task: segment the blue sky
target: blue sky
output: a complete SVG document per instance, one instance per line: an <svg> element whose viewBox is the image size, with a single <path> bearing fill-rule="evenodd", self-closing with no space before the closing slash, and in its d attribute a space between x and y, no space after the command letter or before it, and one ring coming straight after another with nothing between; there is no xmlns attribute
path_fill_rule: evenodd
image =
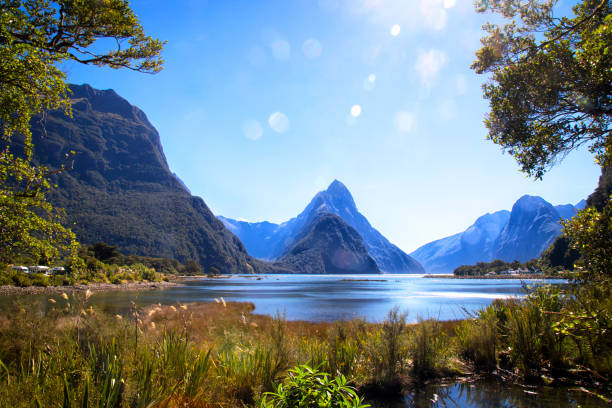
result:
<svg viewBox="0 0 612 408"><path fill-rule="evenodd" d="M484 118L488 102L482 99L480 85L486 80L469 69L481 35L480 27L491 16L475 14L471 0L205 0L136 0L131 4L148 34L168 41L164 51L165 69L157 76L68 64L64 66L71 83L88 83L99 89L112 89L143 110L158 130L170 166L196 195L203 197L214 213L237 219L282 222L298 214L316 193L337 178L349 187L361 212L388 238L408 253L427 242L464 230L481 214L509 208L523 194L539 195L554 204L576 203L593 191L600 171L585 148L570 155L540 181L532 181L520 172L514 160L485 138Z"/></svg>

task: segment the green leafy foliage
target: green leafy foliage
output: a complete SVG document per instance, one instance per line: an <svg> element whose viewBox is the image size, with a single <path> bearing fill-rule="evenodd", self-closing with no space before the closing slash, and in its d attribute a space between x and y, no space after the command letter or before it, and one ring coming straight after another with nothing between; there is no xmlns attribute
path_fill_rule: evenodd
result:
<svg viewBox="0 0 612 408"><path fill-rule="evenodd" d="M509 22L503 25L487 24L482 28L489 34L481 40L482 48L476 53L477 59L471 67L478 73L490 73L490 79L483 87L484 95L490 102L490 112L484 122L489 130L488 138L511 154L528 175L539 178L553 165L570 151L586 143L602 167L612 161L612 140L610 136L610 122L612 115L612 48L612 17L608 0L581 0L573 7L573 17L558 17L554 10L556 0L521 1L517 0L481 0L476 3L478 11L488 11L498 14Z"/></svg>
<svg viewBox="0 0 612 408"><path fill-rule="evenodd" d="M66 257L71 258L74 264L79 246L73 232L64 226L64 212L55 208L46 200L45 193L50 188L47 168L31 166L28 158L24 159L12 155L7 149L0 151L0 266L19 261L37 263L47 263Z"/></svg>
<svg viewBox="0 0 612 408"><path fill-rule="evenodd" d="M274 392L267 393L261 403L261 408L298 408L325 407L364 408L368 407L356 393L354 389L348 385L345 377L340 375L333 378L328 374L311 368L306 365L302 365L289 370L288 376L283 383L279 384Z"/></svg>
<svg viewBox="0 0 612 408"><path fill-rule="evenodd" d="M2 127L2 137L9 138L16 133L28 135L31 116L59 108L70 112L65 74L59 69L59 63L69 60L81 63L114 68L127 68L143 72L156 72L161 70L163 61L160 56L163 43L146 35L137 18L125 0L88 1L84 0L2 0L0 4L0 120ZM99 45L102 38L115 40L104 44L117 44L113 47L105 49Z"/></svg>
<svg viewBox="0 0 612 408"><path fill-rule="evenodd" d="M34 261L55 259L66 254L75 259L78 248L74 234L64 226L62 212L53 208L46 198L51 174L64 170L64 164L55 172L51 172L43 165L33 164L31 120L37 114L43 118L46 111L58 109L67 114L71 113L68 86L65 82L65 74L59 69L60 63L70 60L85 64L131 69L143 72L158 72L162 66L160 55L163 43L146 35L126 0L85 1L81 0L1 0L0 5L0 138L2 142L0 156L0 264L26 258ZM112 39L117 48L104 49L97 40ZM20 146L15 145L14 136L21 136Z"/></svg>
<svg viewBox="0 0 612 408"><path fill-rule="evenodd" d="M604 208L600 212L596 208L590 207L586 208L581 211L573 218L563 223L565 232L572 244L573 248L577 250L584 257L580 260L576 277L581 280L605 280L610 281L612 278L612 199L609 198Z"/></svg>

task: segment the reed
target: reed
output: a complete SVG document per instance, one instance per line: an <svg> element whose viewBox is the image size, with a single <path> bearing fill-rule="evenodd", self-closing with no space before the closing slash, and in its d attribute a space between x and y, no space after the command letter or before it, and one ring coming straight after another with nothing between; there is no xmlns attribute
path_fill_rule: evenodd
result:
<svg viewBox="0 0 612 408"><path fill-rule="evenodd" d="M455 370L451 363L451 358L453 355L453 343L447 334L442 330L442 326L439 321L433 319L421 320L419 317L419 323L411 328L408 345L408 353L412 362L412 372L415 379L422 381L429 378L433 378L450 374Z"/></svg>
<svg viewBox="0 0 612 408"><path fill-rule="evenodd" d="M461 357L475 364L475 368L489 372L494 371L497 366L497 354L498 350L497 327L498 321L496 311L493 306L489 306L480 312L477 318L471 318L460 323L456 330L456 336L458 349Z"/></svg>

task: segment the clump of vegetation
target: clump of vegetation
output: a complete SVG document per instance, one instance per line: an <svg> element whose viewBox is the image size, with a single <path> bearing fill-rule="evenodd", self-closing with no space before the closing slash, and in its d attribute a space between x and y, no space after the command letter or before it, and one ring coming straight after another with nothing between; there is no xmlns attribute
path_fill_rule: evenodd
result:
<svg viewBox="0 0 612 408"><path fill-rule="evenodd" d="M473 362L476 368L482 370L489 372L493 371L497 366L498 338L497 323L498 325L497 309L493 306L489 306L479 312L478 317L462 321L456 330L457 340L457 344L459 351L459 355L463 358Z"/></svg>
<svg viewBox="0 0 612 408"><path fill-rule="evenodd" d="M419 320L419 323L412 328L409 338L409 343L408 352L412 362L412 373L415 379L419 381L443 376L457 372L451 363L451 359L454 354L453 343L443 329L442 323L434 319L429 319L425 320Z"/></svg>
<svg viewBox="0 0 612 408"><path fill-rule="evenodd" d="M328 374L311 368L306 365L302 365L288 371L288 375L284 382L278 385L274 392L267 393L262 400L261 407L266 408L328 407L349 408L369 408L357 394L353 388L348 385L345 377L341 374L333 378Z"/></svg>

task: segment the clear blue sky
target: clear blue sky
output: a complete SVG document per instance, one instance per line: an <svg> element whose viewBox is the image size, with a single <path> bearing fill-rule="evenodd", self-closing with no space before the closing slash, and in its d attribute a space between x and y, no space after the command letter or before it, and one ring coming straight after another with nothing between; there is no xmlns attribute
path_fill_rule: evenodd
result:
<svg viewBox="0 0 612 408"><path fill-rule="evenodd" d="M482 122L488 107L479 87L485 79L469 70L481 33L480 27L490 16L475 14L471 0L208 0L134 0L132 6L149 34L168 41L164 51L165 69L157 76L66 64L69 80L103 89L111 88L142 109L159 131L169 165L196 195L203 197L215 214L252 221L282 222L300 213L315 193L337 178L349 187L361 212L388 238L407 253L430 241L464 230L481 214L508 208L523 194L539 195L554 204L576 203L593 191L600 171L586 150L573 153L541 181L527 179L510 156L502 154L497 146L485 140L486 131Z"/></svg>

